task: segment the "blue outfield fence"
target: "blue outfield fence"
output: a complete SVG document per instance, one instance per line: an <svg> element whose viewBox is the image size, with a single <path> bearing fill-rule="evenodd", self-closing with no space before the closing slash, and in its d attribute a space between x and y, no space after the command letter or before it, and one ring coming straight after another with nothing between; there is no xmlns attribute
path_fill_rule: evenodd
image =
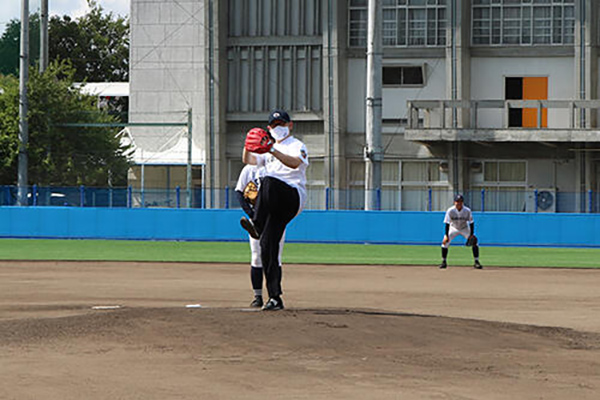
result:
<svg viewBox="0 0 600 400"><path fill-rule="evenodd" d="M171 189L143 189L128 187L105 188L80 186L74 187L40 187L34 185L28 188L28 205L34 206L124 208L188 208L188 203L193 208L228 209L239 208L233 187L212 190L195 187L189 194L185 188L178 187ZM597 192L565 192L549 189L528 189L485 188L468 190L464 194L466 203L473 211L488 212L570 213L600 213L600 197ZM376 201L375 209L382 211L445 211L451 204L455 193L443 187L414 187L408 186L401 189L386 187L379 189L374 193ZM365 202L365 192L363 188L347 189L333 189L325 187L308 187L306 210L363 210ZM0 186L0 206L17 206L17 186Z"/></svg>
<svg viewBox="0 0 600 400"><path fill-rule="evenodd" d="M9 238L117 239L148 240L246 241L248 237L238 223L243 214L242 210L228 210L145 208L40 207L5 207L0 207L0 237ZM291 222L285 240L292 242L363 243L412 244L440 244L443 233L443 212L339 211L333 210L327 211L305 210ZM482 245L512 246L600 247L600 214L552 214L475 212L474 216L476 223L476 231Z"/></svg>

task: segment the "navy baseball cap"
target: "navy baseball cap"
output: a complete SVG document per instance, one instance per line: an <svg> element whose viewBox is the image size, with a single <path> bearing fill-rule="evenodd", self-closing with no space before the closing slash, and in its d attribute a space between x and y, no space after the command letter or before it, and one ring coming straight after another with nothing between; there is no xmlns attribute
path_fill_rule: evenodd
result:
<svg viewBox="0 0 600 400"><path fill-rule="evenodd" d="M271 112L269 116L268 123L271 126L273 122L278 121L282 121L288 124L291 120L289 114L284 110L280 109L276 109Z"/></svg>
<svg viewBox="0 0 600 400"><path fill-rule="evenodd" d="M454 202L458 202L459 201L464 202L464 198L463 195L459 194L457 194L454 198Z"/></svg>

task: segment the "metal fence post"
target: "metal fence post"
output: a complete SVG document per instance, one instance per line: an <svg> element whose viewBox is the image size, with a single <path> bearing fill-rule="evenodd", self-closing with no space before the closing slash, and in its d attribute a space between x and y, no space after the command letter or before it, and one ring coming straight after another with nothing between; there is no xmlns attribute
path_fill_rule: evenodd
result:
<svg viewBox="0 0 600 400"><path fill-rule="evenodd" d="M329 210L330 204L330 189L331 188L327 187L325 189L325 210Z"/></svg>
<svg viewBox="0 0 600 400"><path fill-rule="evenodd" d="M176 186L176 208L180 208L181 202L180 203L181 197L181 190L180 186Z"/></svg>
<svg viewBox="0 0 600 400"><path fill-rule="evenodd" d="M538 191L536 188L534 191L534 212L537 213L538 213Z"/></svg>
<svg viewBox="0 0 600 400"><path fill-rule="evenodd" d="M588 190L588 213L593 213L593 192L590 188L590 190Z"/></svg>
<svg viewBox="0 0 600 400"><path fill-rule="evenodd" d="M132 188L133 187L129 186L127 188L127 208L132 208Z"/></svg>
<svg viewBox="0 0 600 400"><path fill-rule="evenodd" d="M225 188L225 209L229 209L229 188L227 185Z"/></svg>
<svg viewBox="0 0 600 400"><path fill-rule="evenodd" d="M377 188L376 191L376 209L380 211L381 209L381 188Z"/></svg>
<svg viewBox="0 0 600 400"><path fill-rule="evenodd" d="M428 188L428 211L431 212L432 210L432 188Z"/></svg>
<svg viewBox="0 0 600 400"><path fill-rule="evenodd" d="M32 204L33 206L37 206L37 189L38 189L36 184L35 183L32 187Z"/></svg>
<svg viewBox="0 0 600 400"><path fill-rule="evenodd" d="M482 189L481 192L481 212L484 212L485 210L485 189Z"/></svg>
<svg viewBox="0 0 600 400"><path fill-rule="evenodd" d="M113 206L113 189L111 186L109 189L109 208L112 208Z"/></svg>
<svg viewBox="0 0 600 400"><path fill-rule="evenodd" d="M85 189L84 185L80 185L80 207L84 207L85 205Z"/></svg>

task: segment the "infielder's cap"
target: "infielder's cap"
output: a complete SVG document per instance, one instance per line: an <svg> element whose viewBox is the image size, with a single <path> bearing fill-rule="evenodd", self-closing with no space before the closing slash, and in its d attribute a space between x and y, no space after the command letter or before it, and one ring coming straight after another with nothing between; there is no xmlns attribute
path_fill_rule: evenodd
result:
<svg viewBox="0 0 600 400"><path fill-rule="evenodd" d="M268 122L271 126L273 122L278 121L282 121L288 124L291 120L289 115L285 110L279 109L275 109L270 113Z"/></svg>
<svg viewBox="0 0 600 400"><path fill-rule="evenodd" d="M464 202L464 198L463 195L459 194L457 194L454 198L454 202L458 202L459 201Z"/></svg>

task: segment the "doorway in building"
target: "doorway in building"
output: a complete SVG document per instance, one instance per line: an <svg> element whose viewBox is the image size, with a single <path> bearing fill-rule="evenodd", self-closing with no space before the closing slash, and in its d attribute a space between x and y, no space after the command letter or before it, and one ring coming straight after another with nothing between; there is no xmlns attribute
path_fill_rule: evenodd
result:
<svg viewBox="0 0 600 400"><path fill-rule="evenodd" d="M505 100L548 100L548 77L505 77ZM511 108L509 114L509 127L537 128L538 124L538 110L535 108ZM542 122L541 126L547 128L547 109L542 109Z"/></svg>

